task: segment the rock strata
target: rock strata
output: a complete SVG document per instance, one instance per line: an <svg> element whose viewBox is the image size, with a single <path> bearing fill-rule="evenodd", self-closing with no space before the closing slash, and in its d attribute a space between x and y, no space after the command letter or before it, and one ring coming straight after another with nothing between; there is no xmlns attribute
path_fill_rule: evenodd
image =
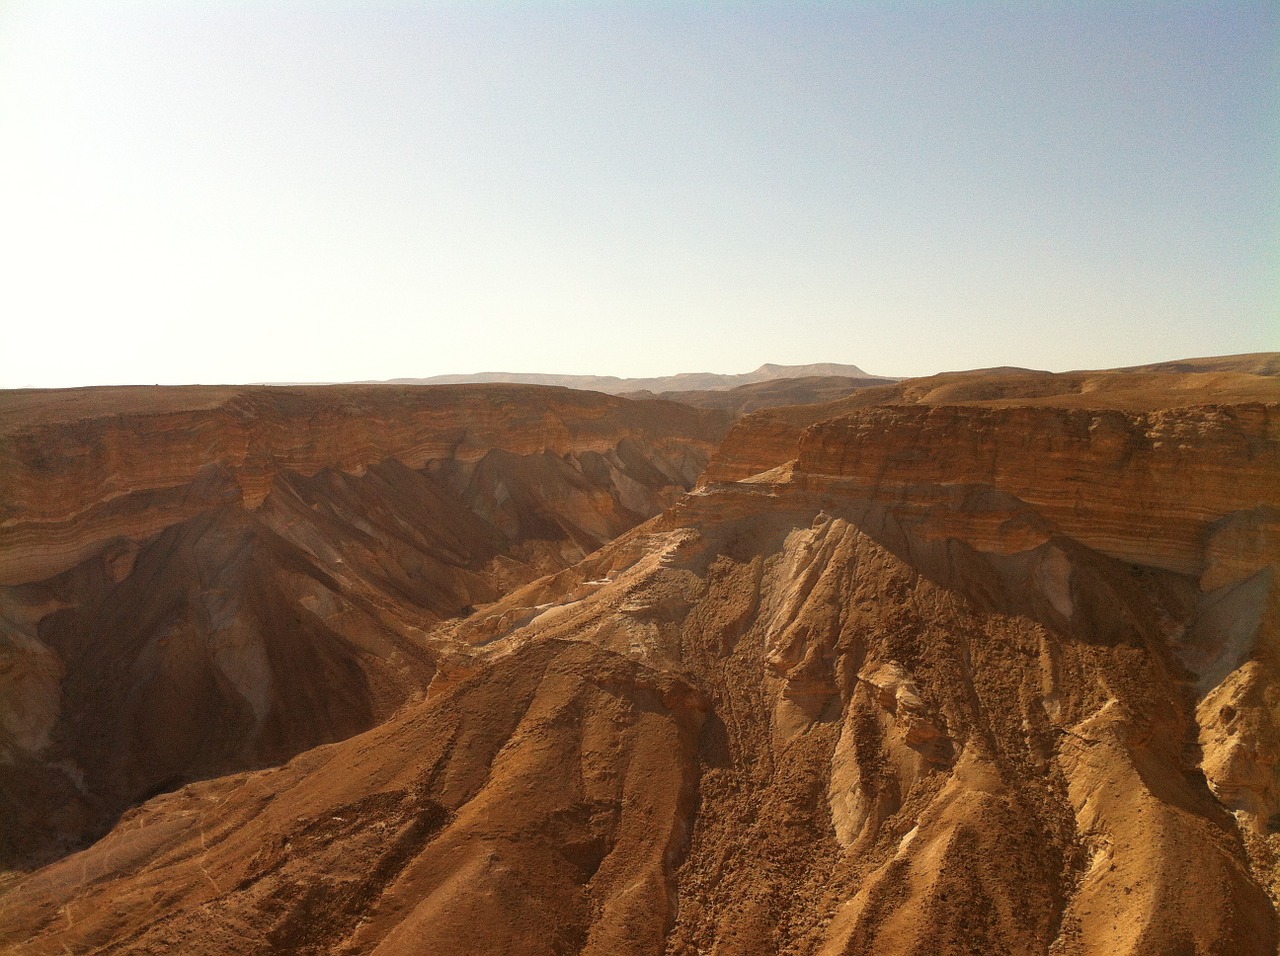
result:
<svg viewBox="0 0 1280 956"><path fill-rule="evenodd" d="M327 468L359 476L370 466L391 460L417 470L434 461L475 462L496 448L514 455L607 455L629 437L652 453L672 487L694 482L722 429L722 417L671 403L633 402L564 389L495 385L442 387L342 386L305 388L183 389L158 409L148 408L149 396L137 397L134 389L94 389L86 396L58 392L9 394L0 413L0 584L15 585L49 578L94 555L115 538L139 539L233 497L250 509L258 508L281 471L309 476ZM232 488L210 476L211 467L230 477Z"/></svg>
<svg viewBox="0 0 1280 956"><path fill-rule="evenodd" d="M694 482L722 429L720 418L680 406L535 387L488 387L187 390L186 402L120 390L7 396L0 454L0 676L0 808L0 866L27 866L77 845L109 823L122 808L195 779L280 763L297 752L369 729L430 684L452 649L428 638L430 628L547 571L559 570L663 508Z"/></svg>
<svg viewBox="0 0 1280 956"><path fill-rule="evenodd" d="M1031 508L1043 521L1038 532L1044 539L1057 532L1126 562L1148 565L1199 577L1206 569L1214 526L1273 502L1280 468L1280 405L1206 406L1145 413L1028 407L999 409L939 405L873 409L811 426L799 441L797 472L839 482L842 495L910 506L914 498L967 487L998 490ZM969 529L945 527L938 532L947 537L985 536L984 545L1000 547L995 538L1011 533L1005 523L1014 517L997 511ZM1215 559L1217 565L1243 559L1240 547L1226 547L1232 556ZM1229 573L1242 578L1258 569L1247 561ZM1005 546L1020 549L1035 539L1018 534Z"/></svg>

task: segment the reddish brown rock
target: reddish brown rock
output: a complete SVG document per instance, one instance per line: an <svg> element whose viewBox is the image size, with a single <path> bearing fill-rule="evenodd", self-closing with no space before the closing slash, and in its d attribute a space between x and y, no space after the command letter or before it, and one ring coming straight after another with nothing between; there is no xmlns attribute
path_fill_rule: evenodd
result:
<svg viewBox="0 0 1280 956"><path fill-rule="evenodd" d="M1280 352L1105 371L1056 374L1019 369L999 369L949 373L859 390L845 398L821 404L763 409L734 426L714 456L701 482L736 481L780 465L796 456L801 435L808 426L869 408L888 405L943 405L999 408L1040 407L1093 411L1155 412L1206 404L1275 404L1280 398Z"/></svg>

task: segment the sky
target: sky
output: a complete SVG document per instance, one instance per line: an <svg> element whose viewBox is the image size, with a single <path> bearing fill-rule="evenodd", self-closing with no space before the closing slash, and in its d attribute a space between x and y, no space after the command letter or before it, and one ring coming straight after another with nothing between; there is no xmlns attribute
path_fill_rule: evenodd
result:
<svg viewBox="0 0 1280 956"><path fill-rule="evenodd" d="M1280 3L1261 2L985 2L391 2L320 0L0 0L0 387L370 380L492 370L651 376L687 371L744 372L764 363L848 362L885 376L1006 365L1051 369L1106 368L1194 356L1280 350Z"/></svg>

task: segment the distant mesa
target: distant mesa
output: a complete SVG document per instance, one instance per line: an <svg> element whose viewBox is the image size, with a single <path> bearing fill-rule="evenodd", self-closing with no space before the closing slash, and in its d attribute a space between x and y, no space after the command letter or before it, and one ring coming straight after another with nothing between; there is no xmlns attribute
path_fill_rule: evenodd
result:
<svg viewBox="0 0 1280 956"><path fill-rule="evenodd" d="M1277 956L1280 917L1280 354L1187 359L1136 368L1056 373L1004 367L886 382L850 366L765 366L748 376L689 375L647 380L538 375L539 384L363 385L279 388L82 389L0 393L0 953L352 954L847 954L967 956L978 953Z"/></svg>
<svg viewBox="0 0 1280 956"><path fill-rule="evenodd" d="M853 364L819 363L806 365L765 364L751 372L739 374L724 374L697 372L650 378L624 378L612 376L503 372L485 372L462 375L444 375L425 378L402 378L390 380L387 384L469 384L498 383L550 385L615 394L641 392L722 391L742 386L778 380L818 377L834 377L892 382L899 379L869 374Z"/></svg>

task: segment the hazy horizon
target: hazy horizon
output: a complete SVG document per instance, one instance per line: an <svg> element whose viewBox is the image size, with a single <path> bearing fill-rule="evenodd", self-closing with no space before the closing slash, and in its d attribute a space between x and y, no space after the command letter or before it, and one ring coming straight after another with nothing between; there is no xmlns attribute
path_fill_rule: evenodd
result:
<svg viewBox="0 0 1280 956"><path fill-rule="evenodd" d="M1280 349L1280 15L1275 3L1027 5L1008 3L717 4L481 3L235 3L12 0L0 8L0 292L0 387L385 380L488 371L651 378L684 372L745 373L765 364L848 363L887 377L1010 365L1061 371Z"/></svg>

